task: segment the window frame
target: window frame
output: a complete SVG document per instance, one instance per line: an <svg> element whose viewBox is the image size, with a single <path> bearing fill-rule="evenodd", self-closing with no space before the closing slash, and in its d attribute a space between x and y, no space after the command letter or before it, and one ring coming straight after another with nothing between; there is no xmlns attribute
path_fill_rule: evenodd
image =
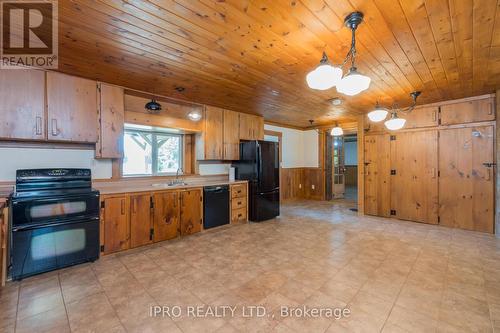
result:
<svg viewBox="0 0 500 333"><path fill-rule="evenodd" d="M122 177L146 177L165 176L169 176L176 175L178 172L158 172L158 145L157 136L164 136L175 137L179 138L179 148L180 152L179 157L179 169L182 171L178 173L183 175L184 161L185 158L184 153L184 135L176 133L165 132L156 130L151 130L124 128L124 136L128 133L138 133L147 134L151 135L152 145L151 149L152 167L152 174L125 174L123 170L123 166L124 162L122 160ZM125 145L124 147L124 157L125 155Z"/></svg>

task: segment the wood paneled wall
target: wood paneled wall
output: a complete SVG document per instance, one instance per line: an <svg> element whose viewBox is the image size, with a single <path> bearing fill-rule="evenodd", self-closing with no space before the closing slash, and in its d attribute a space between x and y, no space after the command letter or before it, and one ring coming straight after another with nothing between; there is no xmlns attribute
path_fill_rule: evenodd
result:
<svg viewBox="0 0 500 333"><path fill-rule="evenodd" d="M495 229L498 236L500 233L500 177L498 176L498 172L500 164L500 131L496 130L496 147L495 145L496 162L497 164L495 169L496 181L495 196L496 194L496 202L495 206L496 212L495 221L496 227ZM496 128L498 129L500 125L500 89L496 91Z"/></svg>
<svg viewBox="0 0 500 333"><path fill-rule="evenodd" d="M491 119L495 117L493 106L495 102L494 95L485 95L465 99L448 101L429 105L421 106L410 114L407 126L399 131L388 132L379 124L360 127L358 134L364 136L364 140L357 140L365 146L359 149L364 153L359 158L359 175L364 181L358 181L362 200L357 208L366 214L381 216L391 216L402 219L420 222L438 224L464 229L488 232L494 232L494 188L495 184L494 155L495 122Z"/></svg>
<svg viewBox="0 0 500 333"><path fill-rule="evenodd" d="M324 199L324 170L320 168L313 168L302 167L298 168L283 168L281 173L282 179L282 201L301 199L322 200Z"/></svg>

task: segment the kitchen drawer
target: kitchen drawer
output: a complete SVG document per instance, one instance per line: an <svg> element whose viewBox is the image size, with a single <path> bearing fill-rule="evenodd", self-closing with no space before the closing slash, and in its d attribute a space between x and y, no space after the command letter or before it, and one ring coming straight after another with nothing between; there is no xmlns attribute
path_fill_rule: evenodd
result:
<svg viewBox="0 0 500 333"><path fill-rule="evenodd" d="M241 208L245 208L247 205L247 201L246 197L244 198L233 198L231 201L231 206L233 210L239 209Z"/></svg>
<svg viewBox="0 0 500 333"><path fill-rule="evenodd" d="M247 212L245 206L244 208L234 209L232 211L231 215L231 219L232 223L243 222L247 220Z"/></svg>
<svg viewBox="0 0 500 333"><path fill-rule="evenodd" d="M245 184L238 184L236 185L232 185L231 188L231 198L235 198L246 197L247 193L247 185Z"/></svg>

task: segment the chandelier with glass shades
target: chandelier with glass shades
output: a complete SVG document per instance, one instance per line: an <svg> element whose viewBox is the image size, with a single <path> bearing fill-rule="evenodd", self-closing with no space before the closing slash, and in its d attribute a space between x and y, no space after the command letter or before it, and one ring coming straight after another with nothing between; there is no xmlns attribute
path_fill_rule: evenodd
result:
<svg viewBox="0 0 500 333"><path fill-rule="evenodd" d="M363 75L357 71L355 64L356 54L356 44L355 33L358 26L363 20L363 14L360 12L353 12L345 18L344 23L352 32L351 47L341 65L332 65L324 51L319 66L306 75L306 79L308 86L313 89L320 90L326 90L336 86L337 91L348 96L354 96L365 90L369 87L371 80L368 76ZM350 68L344 76L342 68L350 61Z"/></svg>
<svg viewBox="0 0 500 333"><path fill-rule="evenodd" d="M413 101L411 106L407 108L399 108L395 105L390 109L380 106L378 102L376 104L375 109L367 114L368 118L373 122L380 122L386 119L386 118L389 113L391 114L390 119L384 122L385 127L389 130L398 130L403 128L406 122L406 119L398 117L398 113L410 113L414 109L416 105L416 101L418 97L421 93L420 91L415 91L409 94L411 95Z"/></svg>

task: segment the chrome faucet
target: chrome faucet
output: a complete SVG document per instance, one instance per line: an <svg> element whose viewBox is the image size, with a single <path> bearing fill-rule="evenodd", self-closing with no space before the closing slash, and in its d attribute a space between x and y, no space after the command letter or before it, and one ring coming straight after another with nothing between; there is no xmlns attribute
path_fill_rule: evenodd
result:
<svg viewBox="0 0 500 333"><path fill-rule="evenodd" d="M179 167L176 172L176 176L175 179L170 181L168 185L170 186L179 185L185 185L184 178L182 177L183 173L183 169Z"/></svg>

